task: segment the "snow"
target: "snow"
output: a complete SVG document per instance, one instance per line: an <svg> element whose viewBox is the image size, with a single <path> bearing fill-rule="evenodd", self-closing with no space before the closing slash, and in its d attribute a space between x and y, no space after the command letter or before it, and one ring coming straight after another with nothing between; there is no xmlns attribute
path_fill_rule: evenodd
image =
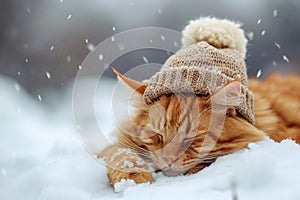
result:
<svg viewBox="0 0 300 200"><path fill-rule="evenodd" d="M178 44L175 40L174 45L176 47L178 47Z"/></svg>
<svg viewBox="0 0 300 200"><path fill-rule="evenodd" d="M262 75L262 71L263 70L259 69L256 76L258 78Z"/></svg>
<svg viewBox="0 0 300 200"><path fill-rule="evenodd" d="M273 16L274 18L278 16L278 11L279 10L275 9L273 11Z"/></svg>
<svg viewBox="0 0 300 200"><path fill-rule="evenodd" d="M257 22L257 24L260 24L262 20L260 18Z"/></svg>
<svg viewBox="0 0 300 200"><path fill-rule="evenodd" d="M71 56L69 54L66 58L67 62L70 63L71 61Z"/></svg>
<svg viewBox="0 0 300 200"><path fill-rule="evenodd" d="M50 72L46 71L45 74L48 79L51 79L51 76Z"/></svg>
<svg viewBox="0 0 300 200"><path fill-rule="evenodd" d="M144 56L142 58L145 63L149 63L148 59Z"/></svg>
<svg viewBox="0 0 300 200"><path fill-rule="evenodd" d="M281 48L280 44L279 44L275 42L274 41L274 45L279 49Z"/></svg>
<svg viewBox="0 0 300 200"><path fill-rule="evenodd" d="M248 34L247 32L247 35L249 39L249 40L253 40L254 38L254 33L253 32L249 32Z"/></svg>
<svg viewBox="0 0 300 200"><path fill-rule="evenodd" d="M41 100L42 102L42 98L40 94L37 94L37 96L40 102Z"/></svg>
<svg viewBox="0 0 300 200"><path fill-rule="evenodd" d="M95 47L92 43L88 43L86 46L86 47L89 51L93 51L95 48Z"/></svg>
<svg viewBox="0 0 300 200"><path fill-rule="evenodd" d="M287 62L288 64L289 62L289 60L287 56L285 55L281 56L283 57L283 60Z"/></svg>
<svg viewBox="0 0 300 200"><path fill-rule="evenodd" d="M29 8L26 8L26 10L30 15L31 11Z"/></svg>
<svg viewBox="0 0 300 200"><path fill-rule="evenodd" d="M77 126L73 123L71 101L72 83L65 84L62 91L51 91L46 93L40 92L44 100L40 102L33 97L29 96L22 86L16 92L15 85L16 81L0 76L0 89L5 92L0 93L1 126L0 141L0 199L29 200L76 199L81 200L114 199L130 200L135 199L187 199L232 200L233 191L232 186L236 185L236 191L238 199L245 200L255 199L260 200L270 199L275 200L287 199L292 200L300 199L300 146L291 140L287 140L277 143L269 139L256 143L250 144L248 148L227 156L222 157L210 166L193 175L173 177L166 177L161 173L153 174L155 183L151 184L148 183L137 185L131 181L124 180L116 184L114 188L109 185L105 167L100 163L84 149L75 130ZM104 120L105 130L112 130L113 126L110 119L111 115L106 103L100 108L95 109L99 116ZM115 82L106 79L103 92L112 91ZM55 105L50 110L46 103L50 97L59 97ZM108 96L100 96L109 100ZM21 108L18 113L17 108Z"/></svg>
<svg viewBox="0 0 300 200"><path fill-rule="evenodd" d="M15 83L15 87L16 91L20 91L20 87L18 83Z"/></svg>
<svg viewBox="0 0 300 200"><path fill-rule="evenodd" d="M134 166L134 165L131 161L125 160L122 166L121 167L122 169L127 168L133 168Z"/></svg>
<svg viewBox="0 0 300 200"><path fill-rule="evenodd" d="M122 179L122 180L114 185L114 188L115 192L119 193L124 192L128 189L131 188L139 188L146 187L150 185L150 183L147 183L137 184L132 180L126 180Z"/></svg>

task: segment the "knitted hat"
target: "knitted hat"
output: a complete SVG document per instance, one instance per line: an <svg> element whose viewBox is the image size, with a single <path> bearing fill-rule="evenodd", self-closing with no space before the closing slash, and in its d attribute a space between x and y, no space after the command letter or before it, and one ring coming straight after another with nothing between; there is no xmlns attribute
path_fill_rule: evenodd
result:
<svg viewBox="0 0 300 200"><path fill-rule="evenodd" d="M253 95L248 88L248 82L246 70L246 65L244 59L246 52L246 47L247 41L241 28L240 30L240 25L225 19L221 20L213 18L201 18L190 22L183 31L183 36L182 40L183 48L168 59L159 71L147 81L147 85L143 94L143 99L146 104L151 104L164 95L175 93L191 93L199 95L205 95L212 94L229 82L238 77L241 83L242 101L235 109L251 123L254 124Z"/></svg>

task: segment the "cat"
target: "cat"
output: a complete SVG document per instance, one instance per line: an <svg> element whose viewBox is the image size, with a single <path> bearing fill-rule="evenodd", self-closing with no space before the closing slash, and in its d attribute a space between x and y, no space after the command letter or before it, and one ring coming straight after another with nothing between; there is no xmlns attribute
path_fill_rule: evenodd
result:
<svg viewBox="0 0 300 200"><path fill-rule="evenodd" d="M161 171L167 176L173 176L196 173L213 163L218 157L233 153L247 147L249 143L264 140L267 136L278 142L284 139L291 139L300 144L300 78L292 75L284 76L274 74L263 80L249 79L249 88L254 95L255 124L251 124L232 107L234 103L238 103L238 94L240 93L239 80L235 80L223 86L219 91L211 95L197 96L189 94L173 94L161 96L153 105L142 104L138 98L135 103L137 111L133 118L132 122L127 121L117 130L118 142L110 146L98 154L98 158L103 158L107 166L107 174L112 186L123 180L132 180L136 183L153 182L152 171ZM211 115L215 115L215 119L222 118L222 109L212 105L215 100L222 101L224 95L228 100L233 96L232 105L226 105L226 117L219 134L210 128ZM120 79L122 80L134 90L138 97L142 95L146 87L145 83L140 83L126 77L115 71ZM202 147L206 136L214 143L208 151L203 151Z"/></svg>

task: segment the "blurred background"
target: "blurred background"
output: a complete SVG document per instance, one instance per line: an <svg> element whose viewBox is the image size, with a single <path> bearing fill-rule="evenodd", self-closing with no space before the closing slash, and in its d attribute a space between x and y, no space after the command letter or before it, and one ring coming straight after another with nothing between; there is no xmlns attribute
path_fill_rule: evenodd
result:
<svg viewBox="0 0 300 200"><path fill-rule="evenodd" d="M250 76L257 76L260 69L262 77L274 70L279 70L283 72L299 72L300 60L300 11L300 2L296 0L274 0L270 1L252 0L243 1L235 0L213 0L205 1L191 0L187 1L175 0L151 1L129 0L90 0L86 1L80 0L21 0L2 0L0 10L0 73L16 80L30 93L36 95L36 91L42 88L58 88L63 87L65 83L73 80L80 64L94 46L109 37L120 32L134 28L151 26L169 28L180 32L190 19L194 19L200 16L212 16L231 19L242 23L249 41L247 59L248 71ZM124 72L137 65L145 63L145 56L149 62L163 63L170 55L165 52L157 52L146 50L141 50L122 57L116 64ZM114 77L110 69L105 75Z"/></svg>
<svg viewBox="0 0 300 200"><path fill-rule="evenodd" d="M104 147L101 133L105 134L106 139L111 140L108 136L115 128L121 112L128 108L128 95L126 96L125 86L116 89L116 78L111 69L107 69L104 74L106 78L101 78L102 86L98 81L99 77L87 76L80 83L84 95L73 91L74 79L84 59L102 41L124 31L141 27L162 27L181 32L189 20L204 16L212 16L229 19L241 22L249 41L246 61L249 75L254 78L263 78L273 71L279 71L285 73L300 73L300 0L294 0L185 0L71 0L0 0L0 119L1 123L0 144L0 199L91 199L94 195L105 198L113 192L107 183L104 167L98 175L100 165L86 152L95 153ZM275 158L260 156L249 174L249 165L236 165L247 167L241 170L255 179L244 179L259 189L267 185L270 191L280 187L268 183L278 184L270 178L276 170L287 169L275 179L287 187L276 191L291 194L299 188L297 176L293 176L300 168L292 162L293 167L273 168ZM113 61L111 65L123 73L142 64L154 66L154 63L163 63L170 56L169 52L151 49L142 49L125 54ZM221 180L222 186L213 186L219 196L224 185ZM84 92L95 97L94 101L86 101L87 97ZM89 86L96 82L100 84L95 91ZM115 52L105 52L103 62L110 55ZM96 58L99 63L98 69L104 68L98 58L99 53ZM263 179L272 182L266 182L256 178L263 174ZM74 106L74 99L83 104ZM277 154L282 157L291 158L282 154ZM116 37L114 44L119 45ZM139 77L146 75L139 73ZM290 182L291 176L295 180ZM248 191L253 191L251 187Z"/></svg>

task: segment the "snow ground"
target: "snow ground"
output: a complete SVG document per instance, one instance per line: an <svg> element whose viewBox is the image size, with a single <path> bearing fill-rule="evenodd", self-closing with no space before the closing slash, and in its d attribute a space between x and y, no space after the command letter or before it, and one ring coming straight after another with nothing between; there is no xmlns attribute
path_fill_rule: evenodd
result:
<svg viewBox="0 0 300 200"><path fill-rule="evenodd" d="M116 193L108 183L105 167L100 164L84 149L76 132L72 117L71 100L70 96L72 89L71 85L65 88L61 94L56 91L47 90L48 95L42 95L42 102L28 95L21 86L16 85L15 81L0 76L0 108L1 112L0 155L0 199L21 200L48 200L59 199L64 200L129 199L201 199L218 200L232 199L232 185L235 184L239 200L258 199L300 200L300 146L289 140L284 141L280 143L276 143L269 139L254 144L250 144L248 149L220 158L209 167L194 175L174 177L166 177L161 174L155 174L155 184L136 185L123 183L118 186L120 192ZM110 110L105 106L95 110L100 119L106 119L106 131L113 129ZM113 82L107 81L106 88L108 92L112 89ZM46 105L43 101L58 98L59 102L53 101Z"/></svg>

